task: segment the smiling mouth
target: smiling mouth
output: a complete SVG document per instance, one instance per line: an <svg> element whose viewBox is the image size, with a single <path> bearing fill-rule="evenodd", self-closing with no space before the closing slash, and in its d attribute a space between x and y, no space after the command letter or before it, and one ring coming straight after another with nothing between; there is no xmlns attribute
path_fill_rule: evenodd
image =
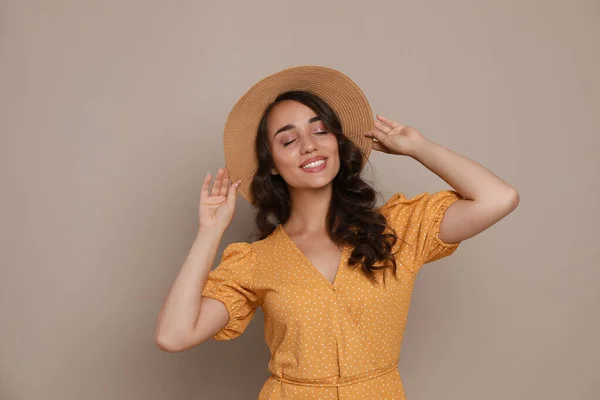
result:
<svg viewBox="0 0 600 400"><path fill-rule="evenodd" d="M323 159L321 160L315 161L301 167L303 169L306 171L311 171L323 169L327 161L327 159Z"/></svg>

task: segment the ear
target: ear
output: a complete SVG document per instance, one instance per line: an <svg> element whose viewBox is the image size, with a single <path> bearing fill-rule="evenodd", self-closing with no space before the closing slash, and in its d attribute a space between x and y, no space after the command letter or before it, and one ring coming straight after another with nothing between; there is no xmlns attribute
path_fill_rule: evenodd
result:
<svg viewBox="0 0 600 400"><path fill-rule="evenodd" d="M273 175L277 175L279 174L276 168L273 167L271 170L271 174Z"/></svg>

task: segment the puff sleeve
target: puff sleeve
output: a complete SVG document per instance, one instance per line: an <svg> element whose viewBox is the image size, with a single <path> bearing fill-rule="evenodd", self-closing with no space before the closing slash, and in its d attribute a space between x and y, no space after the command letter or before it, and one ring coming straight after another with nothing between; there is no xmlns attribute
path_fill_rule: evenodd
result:
<svg viewBox="0 0 600 400"><path fill-rule="evenodd" d="M257 261L256 254L250 243L240 242L228 245L225 249L219 265L209 273L202 295L222 302L228 311L229 319L228 324L212 337L217 340L231 340L241 335L249 324L254 315L259 304L259 300L255 292L253 284L253 274Z"/></svg>
<svg viewBox="0 0 600 400"><path fill-rule="evenodd" d="M453 190L442 190L432 194L425 192L408 199L401 193L396 193L381 207L380 211L386 218L389 225L393 227L400 238L400 252L399 256L402 262L415 276L422 265L451 255L456 251L460 243L445 243L439 237L440 226L444 213L449 206L458 200L463 198L459 193Z"/></svg>

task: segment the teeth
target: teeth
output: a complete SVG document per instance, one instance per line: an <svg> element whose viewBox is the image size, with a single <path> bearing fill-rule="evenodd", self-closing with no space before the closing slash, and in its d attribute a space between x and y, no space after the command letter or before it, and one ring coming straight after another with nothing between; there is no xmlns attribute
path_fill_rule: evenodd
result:
<svg viewBox="0 0 600 400"><path fill-rule="evenodd" d="M305 169L308 169L316 167L325 163L325 160L319 160L308 164L302 167Z"/></svg>

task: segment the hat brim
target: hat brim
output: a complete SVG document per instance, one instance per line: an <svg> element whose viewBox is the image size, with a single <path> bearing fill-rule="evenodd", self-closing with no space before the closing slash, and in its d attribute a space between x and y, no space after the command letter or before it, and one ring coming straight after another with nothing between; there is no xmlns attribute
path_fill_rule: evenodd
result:
<svg viewBox="0 0 600 400"><path fill-rule="evenodd" d="M265 109L282 93L291 90L301 90L314 93L329 104L340 120L343 134L362 150L364 157L362 168L367 161L372 147L372 139L364 136L365 132L372 130L374 126L372 111L365 95L355 82L339 71L331 68L319 66L299 66L280 71L261 80L251 87L235 104L226 121L224 132L225 163L232 182L242 180L237 192L253 205L253 200L250 190L251 182L256 172L258 163L255 152L255 141L259 124Z"/></svg>

